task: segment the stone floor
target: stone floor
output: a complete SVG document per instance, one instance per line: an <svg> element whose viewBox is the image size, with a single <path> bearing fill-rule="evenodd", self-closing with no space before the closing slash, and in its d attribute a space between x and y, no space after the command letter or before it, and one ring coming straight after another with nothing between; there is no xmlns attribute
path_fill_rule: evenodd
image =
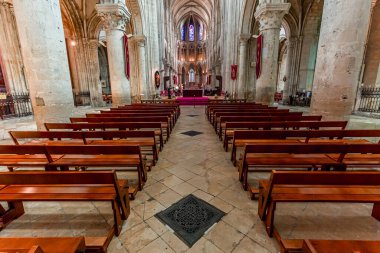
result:
<svg viewBox="0 0 380 253"><path fill-rule="evenodd" d="M111 242L108 253L159 252L248 252L278 252L279 249L275 240L268 237L262 224L257 215L257 201L251 200L237 179L237 172L229 160L230 154L223 151L222 145L204 114L204 107L183 107L181 116L168 142L159 156L159 161L149 174L144 190L138 193L135 200L131 202L131 214L123 227L122 234ZM303 204L278 204L275 223L283 238L355 239L380 240L380 223L371 217L372 204L326 204L307 203ZM106 203L78 203L48 202L37 203L25 203L26 213L0 233L0 237L29 236L104 236L113 223L111 206ZM159 221L153 215L191 193L227 213L220 222L204 236L190 249ZM5 132L11 129L36 129L31 117L25 119L0 121L2 144L11 141ZM379 128L380 120L353 116L350 124L350 128ZM203 133L193 137L180 134L192 130ZM267 178L268 174L263 174L258 176ZM192 117L186 115L198 115Z"/></svg>

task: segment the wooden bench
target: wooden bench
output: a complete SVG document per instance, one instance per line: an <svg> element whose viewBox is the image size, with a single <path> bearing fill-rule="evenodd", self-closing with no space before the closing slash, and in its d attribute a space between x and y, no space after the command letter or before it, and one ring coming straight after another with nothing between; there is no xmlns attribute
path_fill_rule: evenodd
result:
<svg viewBox="0 0 380 253"><path fill-rule="evenodd" d="M86 252L85 237L64 237L62 238L0 238L0 252L5 253L12 253L10 252L19 253L78 253L82 253Z"/></svg>
<svg viewBox="0 0 380 253"><path fill-rule="evenodd" d="M349 240L314 240L316 239L308 240L299 240L295 239L287 240L282 239L280 244L281 246L281 253L299 252L302 253L329 253L333 252L346 253L378 253L380 246L380 241L371 241Z"/></svg>
<svg viewBox="0 0 380 253"><path fill-rule="evenodd" d="M158 151L154 131L125 131L121 130L122 131L48 131L10 131L9 133L11 137L16 145L94 145L139 145L144 154L152 155L151 164L148 166L154 166L158 158Z"/></svg>
<svg viewBox="0 0 380 253"><path fill-rule="evenodd" d="M301 116L303 112L289 112L289 110L269 109L241 109L236 111L232 110L214 110L210 116L210 121L212 125L218 124L221 116L226 116L224 117L233 116L268 116L275 115L273 116L293 115L297 115Z"/></svg>
<svg viewBox="0 0 380 253"><path fill-rule="evenodd" d="M132 200L138 191L142 190L144 182L147 180L147 172L144 160L142 158L140 147L136 145L127 146L127 145L80 145L76 146L50 145L45 145L48 155L48 156L57 155L62 156L48 164L50 168L59 168L62 170L67 170L71 167L79 168L86 171L88 167L95 167L104 169L109 168L120 171L130 171L137 172L138 179L137 186L129 185L129 192Z"/></svg>
<svg viewBox="0 0 380 253"><path fill-rule="evenodd" d="M40 168L42 167L46 170L50 170L49 164L54 160L60 158L60 155L52 156L48 157L46 149L42 146L24 146L4 145L0 145L0 166L4 166L8 168L9 171L13 171L14 169L19 167Z"/></svg>
<svg viewBox="0 0 380 253"><path fill-rule="evenodd" d="M243 182L243 186L244 190L249 190L253 198L258 191L256 187L248 187L248 172L263 172L272 170L274 168L278 169L279 168L295 170L295 168L306 169L320 169L327 170L331 167L338 170L345 170L345 166L341 162L332 158L327 154L340 154L346 152L346 146L343 144L332 145L328 144L308 144L296 142L290 143L282 143L264 142L253 145L246 145L242 157L238 162L239 180Z"/></svg>
<svg viewBox="0 0 380 253"><path fill-rule="evenodd" d="M224 110L231 109L239 109L243 110L248 108L251 109L258 109L256 110L263 109L272 109L274 110L279 108L275 107L268 107L267 105L253 104L247 104L241 105L237 104L239 105L209 105L205 107L205 113L208 118L210 117L210 114L214 111L212 110L217 110L226 109Z"/></svg>
<svg viewBox="0 0 380 253"><path fill-rule="evenodd" d="M362 203L374 203L374 209L372 216L380 221L380 213L374 211L379 209L380 201L380 172L329 172L317 171L313 172L293 171L273 171L269 180L260 180L259 185L259 191L258 214L265 224L267 232L269 236L275 236L278 241L282 240L274 225L274 221L276 206L277 202L339 202Z"/></svg>
<svg viewBox="0 0 380 253"><path fill-rule="evenodd" d="M294 116L290 115L292 116L234 116L226 117L224 116L220 117L219 123L220 124L215 126L215 130L218 134L221 141L224 133L224 129L226 125L227 122L255 122L274 121L272 122L281 121L321 121L322 117L323 116L300 116L296 115Z"/></svg>
<svg viewBox="0 0 380 253"><path fill-rule="evenodd" d="M86 116L88 118L118 118L123 117L121 118L127 117L125 118L134 117L166 117L168 118L168 122L170 125L171 130L173 128L175 124L175 120L174 116L170 113L126 113L120 112L122 113L117 112L119 113L87 113Z"/></svg>
<svg viewBox="0 0 380 253"><path fill-rule="evenodd" d="M127 123L146 122L144 123L151 122L157 122L161 123L161 127L167 131L164 131L166 139L166 141L168 141L171 131L171 126L168 117L130 117L126 118L122 117L104 117L100 118L70 118L71 123Z"/></svg>
<svg viewBox="0 0 380 253"><path fill-rule="evenodd" d="M75 131L109 131L114 130L118 131L123 130L144 130L148 131L153 130L158 141L160 147L160 151L162 151L164 145L163 140L163 134L162 127L161 123L157 122L124 122L120 123L45 123L44 125L47 130L50 131L68 130Z"/></svg>
<svg viewBox="0 0 380 253"><path fill-rule="evenodd" d="M128 182L125 180L118 180L115 171L99 171L95 172L91 171L81 172L38 172L35 171L31 172L0 172L0 185L2 185L0 192L0 200L8 202L12 204L17 204L17 207L6 211L1 214L2 219L0 224L3 228L17 216L12 215L15 211L19 216L24 213L22 201L109 201L112 205L114 217L114 231L115 235L119 236L122 226L122 221L128 218L130 211L128 192Z"/></svg>
<svg viewBox="0 0 380 253"><path fill-rule="evenodd" d="M231 155L231 160L235 163L237 155L237 148L240 148L250 144L255 144L259 140L276 140L279 142L283 142L283 140L294 140L295 142L306 143L335 143L358 144L371 143L365 138L380 138L380 130L249 130L247 131L236 131L235 130Z"/></svg>
<svg viewBox="0 0 380 253"><path fill-rule="evenodd" d="M322 129L331 130L335 129L340 130L344 130L348 122L346 121L284 121L278 121L276 122L226 122L224 130L224 137L223 141L225 150L228 151L228 147L230 140L237 139L249 139L249 134L249 130L304 130L317 130ZM236 130L240 131L239 134L235 138L234 134ZM243 130L248 131L248 132L244 132Z"/></svg>
<svg viewBox="0 0 380 253"><path fill-rule="evenodd" d="M110 110L101 110L100 113L105 113L103 114L112 113L110 114L115 113L168 113L174 117L175 123L178 120L179 116L176 110L168 108L169 109L158 109L152 108L154 109L132 108L127 108L123 109L119 108L110 108Z"/></svg>
<svg viewBox="0 0 380 253"><path fill-rule="evenodd" d="M279 109L275 107L266 107L251 106L247 107L229 107L225 108L213 107L209 108L209 110L206 114L210 122L213 122L213 118L215 113L219 112L244 112L248 111L259 112L265 111L263 112L272 111L278 111ZM289 112L289 110L287 109L281 109L282 112Z"/></svg>

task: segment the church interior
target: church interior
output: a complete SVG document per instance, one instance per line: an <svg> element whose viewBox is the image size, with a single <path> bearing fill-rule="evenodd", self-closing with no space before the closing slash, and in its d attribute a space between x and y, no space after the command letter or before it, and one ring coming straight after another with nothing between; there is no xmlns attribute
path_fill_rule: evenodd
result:
<svg viewBox="0 0 380 253"><path fill-rule="evenodd" d="M380 0L35 0L0 0L0 253L11 253L202 253L380 253Z"/></svg>

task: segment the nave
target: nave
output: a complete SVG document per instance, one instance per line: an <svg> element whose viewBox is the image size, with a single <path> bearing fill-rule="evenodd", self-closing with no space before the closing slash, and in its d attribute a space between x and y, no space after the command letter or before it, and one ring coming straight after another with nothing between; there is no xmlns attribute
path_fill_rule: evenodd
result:
<svg viewBox="0 0 380 253"><path fill-rule="evenodd" d="M230 152L223 151L223 146L205 116L203 107L181 107L181 114L165 147L159 155L159 160L148 174L148 179L142 191L136 194L136 199L130 202L131 210L130 215L123 225L121 234L117 237L113 237L107 252L252 252L279 252L279 247L275 239L268 237L263 223L257 214L258 202L250 199L250 195L242 189L242 185L238 180L238 173L230 160ZM341 239L349 240L353 239L379 240L379 223L371 217L372 204L322 203L278 204L275 223L283 238L289 239L298 238ZM25 202L25 214L15 220L0 232L0 237L59 237L84 235L89 237L104 236L113 224L112 211L108 204L100 202L73 203L57 202ZM188 194L192 194L206 201L226 213L222 220L195 244L191 249L158 220L154 215L170 206ZM352 116L349 128L373 129L379 124L379 120ZM22 121L1 122L3 129L10 129L18 124L18 130L34 130L26 119ZM259 173L249 179L252 183L258 178L268 178L269 173ZM181 134L188 131L196 131L202 134L192 137ZM11 143L8 138L1 143ZM26 124L33 129L27 129Z"/></svg>

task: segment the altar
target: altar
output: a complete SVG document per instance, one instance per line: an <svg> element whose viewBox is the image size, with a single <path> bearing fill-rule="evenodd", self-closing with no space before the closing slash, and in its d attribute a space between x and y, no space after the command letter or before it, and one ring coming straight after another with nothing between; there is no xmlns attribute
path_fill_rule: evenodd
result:
<svg viewBox="0 0 380 253"><path fill-rule="evenodd" d="M194 90L184 89L183 92L183 97L203 97L203 90L201 89Z"/></svg>

